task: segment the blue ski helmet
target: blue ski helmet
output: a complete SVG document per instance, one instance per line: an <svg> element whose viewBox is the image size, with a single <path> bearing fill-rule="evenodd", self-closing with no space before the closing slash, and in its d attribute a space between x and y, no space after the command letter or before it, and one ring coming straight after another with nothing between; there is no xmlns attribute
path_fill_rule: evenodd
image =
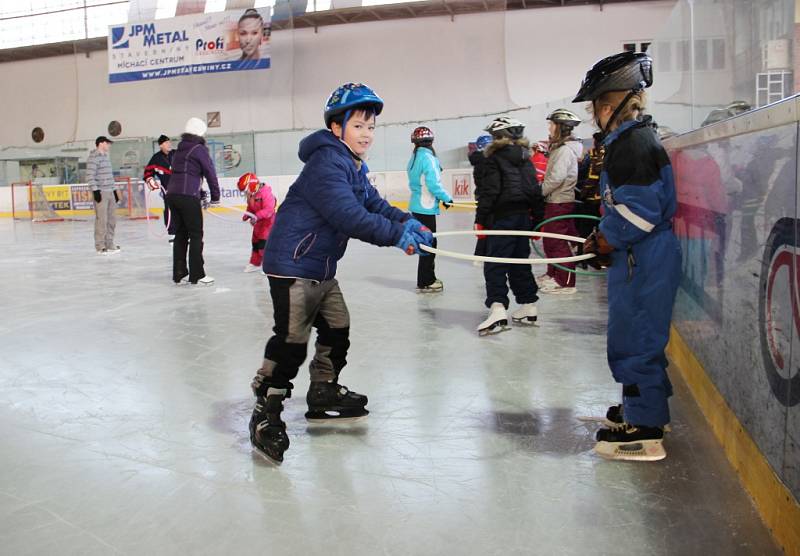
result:
<svg viewBox="0 0 800 556"><path fill-rule="evenodd" d="M384 103L382 99L369 87L360 83L346 83L333 91L326 103L325 107L324 116L326 127L330 127L331 122L334 117L340 114L346 114L356 108L371 108L377 116L381 113Z"/></svg>
<svg viewBox="0 0 800 556"><path fill-rule="evenodd" d="M478 136L475 142L476 147L479 151L483 151L492 141L492 137L486 133L482 135Z"/></svg>

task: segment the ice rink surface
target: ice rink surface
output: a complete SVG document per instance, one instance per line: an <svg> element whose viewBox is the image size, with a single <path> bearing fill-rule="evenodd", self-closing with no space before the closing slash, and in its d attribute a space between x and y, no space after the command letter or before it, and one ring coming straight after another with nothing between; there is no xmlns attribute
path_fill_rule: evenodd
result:
<svg viewBox="0 0 800 556"><path fill-rule="evenodd" d="M479 339L474 328L485 316L482 272L468 262L437 259L437 274L446 286L443 295L415 294L416 260L393 248L377 248L353 240L337 274L352 317L352 345L341 383L369 396L371 415L361 424L336 427L309 427L304 418L308 372L302 368L284 415L292 444L280 468L251 453L247 425L254 401L249 386L272 325L265 276L241 272L249 258L249 227L228 219L206 217L205 270L218 281L211 287L175 287L171 281L171 250L157 222L119 221L117 237L122 253L103 257L93 251L92 221L37 224L0 219L0 346L0 554L127 554L524 555L533 554L765 555L780 554L684 385L674 371L673 430L664 442L669 457L661 463L607 462L592 454L594 425L579 422L578 415L600 415L620 398L605 361L605 285L603 279L579 278L576 296L542 296L539 325ZM471 228L470 213L441 215L439 230ZM471 238L443 239L442 248L472 252Z"/></svg>

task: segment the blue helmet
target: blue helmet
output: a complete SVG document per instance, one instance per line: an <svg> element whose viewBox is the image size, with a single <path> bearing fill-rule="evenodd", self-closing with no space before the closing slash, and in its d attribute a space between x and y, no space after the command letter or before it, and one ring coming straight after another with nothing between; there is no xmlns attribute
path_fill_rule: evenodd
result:
<svg viewBox="0 0 800 556"><path fill-rule="evenodd" d="M356 108L371 108L377 116L381 113L384 103L382 99L369 87L360 83L346 83L333 91L326 103L325 107L324 116L326 127L330 127L331 122L334 117L340 114L346 113Z"/></svg>
<svg viewBox="0 0 800 556"><path fill-rule="evenodd" d="M479 151L483 151L492 141L492 137L488 134L484 134L477 137L475 141L476 146Z"/></svg>

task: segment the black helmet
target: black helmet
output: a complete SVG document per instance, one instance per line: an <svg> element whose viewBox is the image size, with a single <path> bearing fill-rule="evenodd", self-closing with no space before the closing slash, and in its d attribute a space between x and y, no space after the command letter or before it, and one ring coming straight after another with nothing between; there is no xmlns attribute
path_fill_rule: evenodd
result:
<svg viewBox="0 0 800 556"><path fill-rule="evenodd" d="M587 73L573 102L591 101L610 91L638 91L649 87L653 84L652 63L652 58L644 53L624 52L603 59L596 63Z"/></svg>

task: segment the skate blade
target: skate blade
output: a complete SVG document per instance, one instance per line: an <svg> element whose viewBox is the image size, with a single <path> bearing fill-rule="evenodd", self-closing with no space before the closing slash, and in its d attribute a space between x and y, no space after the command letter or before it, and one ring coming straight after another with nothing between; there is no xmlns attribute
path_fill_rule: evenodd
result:
<svg viewBox="0 0 800 556"><path fill-rule="evenodd" d="M512 322L516 325L527 326L538 326L537 322L537 318L535 316L532 320L528 317L524 317L526 318L518 319L512 318Z"/></svg>
<svg viewBox="0 0 800 556"><path fill-rule="evenodd" d="M662 440L642 440L638 441L625 443L613 443L602 441L598 441L593 451L605 459L613 460L634 461L658 461L666 458L666 451L664 450Z"/></svg>
<svg viewBox="0 0 800 556"><path fill-rule="evenodd" d="M344 414L340 414L334 411L326 412L306 412L305 417L309 424L322 425L340 424L347 425L363 421L369 415L369 411L365 409L363 413L351 415Z"/></svg>
<svg viewBox="0 0 800 556"><path fill-rule="evenodd" d="M507 330L511 330L511 328L506 321L499 321L495 326L481 330L477 330L480 337L498 334Z"/></svg>
<svg viewBox="0 0 800 556"><path fill-rule="evenodd" d="M280 466L283 462L283 458L279 459L274 458L267 453L256 446L252 446L253 452L268 462L276 466Z"/></svg>

